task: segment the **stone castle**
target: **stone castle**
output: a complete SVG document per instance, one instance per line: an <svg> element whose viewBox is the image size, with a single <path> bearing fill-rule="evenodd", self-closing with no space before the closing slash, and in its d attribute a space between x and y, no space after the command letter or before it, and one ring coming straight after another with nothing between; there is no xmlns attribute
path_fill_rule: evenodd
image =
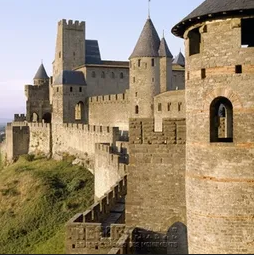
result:
<svg viewBox="0 0 254 255"><path fill-rule="evenodd" d="M83 164L94 174L95 186L95 203L85 211L74 216L66 223L66 252L70 254L83 254L166 253L170 254L201 253L254 253L254 93L252 88L254 80L254 0L207 0L171 29L173 34L184 39L186 62L182 52L174 59L164 37L161 40L149 16L128 62L101 60L98 41L85 39L85 22L61 20L58 24L53 75L49 78L42 64L35 76L33 85L25 85L27 114L15 115L13 122L7 125L5 141L0 148L8 162L23 154L42 154L60 160L66 155L75 155L76 162Z"/></svg>

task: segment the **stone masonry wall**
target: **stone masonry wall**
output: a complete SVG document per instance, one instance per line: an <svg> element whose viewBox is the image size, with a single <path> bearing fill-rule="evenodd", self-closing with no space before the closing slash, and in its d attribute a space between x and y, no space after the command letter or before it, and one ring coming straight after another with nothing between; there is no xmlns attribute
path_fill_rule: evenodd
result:
<svg viewBox="0 0 254 255"><path fill-rule="evenodd" d="M121 157L121 154L114 153L114 148L108 144L96 144L95 153L95 165L94 169L95 195L95 200L99 199L116 183L126 175L127 169L127 163L126 159Z"/></svg>
<svg viewBox="0 0 254 255"><path fill-rule="evenodd" d="M49 155L51 151L51 136L50 131L51 133L51 128L50 124L44 123L29 123L30 131L30 132L29 153L38 155L39 154Z"/></svg>
<svg viewBox="0 0 254 255"><path fill-rule="evenodd" d="M119 219L120 221L115 224L111 224L105 228L102 223L106 219L107 219L111 211L120 199L125 197L127 190L127 177L125 176L110 189L100 200L94 204L83 213L79 213L69 220L66 225L66 254L104 254L108 253L111 248L116 247L118 241L123 234L124 234L125 226L123 223L124 218L120 217ZM105 235L105 230L109 230L109 235Z"/></svg>
<svg viewBox="0 0 254 255"><path fill-rule="evenodd" d="M128 168L128 191L126 199L126 227L132 227L141 228L161 233L166 233L170 226L177 221L186 223L185 184L185 141L186 131L184 119L168 119L163 122L163 132L154 132L154 119L130 119L130 128L129 132L130 136L129 148L130 162Z"/></svg>
<svg viewBox="0 0 254 255"><path fill-rule="evenodd" d="M162 120L165 118L185 118L186 114L185 105L185 91L183 90L176 90L174 91L168 91L155 96L154 100L154 104L155 110L154 109L155 127L155 131L162 131Z"/></svg>
<svg viewBox="0 0 254 255"><path fill-rule="evenodd" d="M6 151L7 161L11 161L16 158L20 155L27 154L29 149L29 127L27 123L23 122L14 122L12 123L8 123L6 127L6 148L5 146Z"/></svg>
<svg viewBox="0 0 254 255"><path fill-rule="evenodd" d="M89 98L89 124L94 125L99 125L115 127L119 127L120 130L129 130L129 104L128 93L123 94L115 94L111 95L99 96Z"/></svg>
<svg viewBox="0 0 254 255"><path fill-rule="evenodd" d="M84 72L87 84L87 97L91 97L99 95L103 95L116 94L125 93L125 90L129 88L129 67L120 67L116 65L115 66L99 65L87 65L84 67L78 68L75 70Z"/></svg>
<svg viewBox="0 0 254 255"><path fill-rule="evenodd" d="M76 155L82 159L88 157L94 162L95 143L104 143L115 144L119 137L119 128L113 127L98 126L78 124L67 124L69 123L60 125L54 124L52 126L52 130L53 144L52 149L53 157L56 157L65 153L72 155Z"/></svg>
<svg viewBox="0 0 254 255"><path fill-rule="evenodd" d="M186 193L189 249L190 253L225 254L254 253L254 219L253 214L254 202L253 198L254 190L254 139L254 92L253 88L254 72L254 47L241 48L241 18L224 18L224 19L209 21L196 25L199 29L201 37L200 52L190 56L188 34L192 27L185 32L186 60L186 123L187 127L186 160ZM210 142L210 118L210 108L212 101L221 97L227 98L232 103L233 109L233 142ZM242 72L236 72L238 65L241 65Z"/></svg>

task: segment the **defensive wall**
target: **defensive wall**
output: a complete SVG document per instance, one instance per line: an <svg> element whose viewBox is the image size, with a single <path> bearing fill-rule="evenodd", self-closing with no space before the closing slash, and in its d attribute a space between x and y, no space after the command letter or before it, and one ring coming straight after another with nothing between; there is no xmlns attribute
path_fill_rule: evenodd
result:
<svg viewBox="0 0 254 255"><path fill-rule="evenodd" d="M128 169L128 193L126 197L126 223L127 227L135 227L150 230L157 233L165 233L173 223L178 222L186 223L185 185L185 154L186 128L185 119L164 119L162 132L154 132L154 119L130 119L129 140L129 156L130 154Z"/></svg>
<svg viewBox="0 0 254 255"><path fill-rule="evenodd" d="M115 208L119 201L124 198L127 192L127 176L124 176L124 178L114 185L102 198L83 213L78 213L66 223L66 253L71 254L97 254L108 253L113 248L117 248L117 244L120 245L119 240L124 233L125 228L124 221L124 213L119 213ZM104 224L111 215L114 215L115 220L113 220L114 224Z"/></svg>
<svg viewBox="0 0 254 255"><path fill-rule="evenodd" d="M128 157L127 152L125 153L118 152L118 149L113 146L109 144L95 144L95 165L94 169L95 193L95 200L100 199L114 184L125 176L127 172Z"/></svg>
<svg viewBox="0 0 254 255"><path fill-rule="evenodd" d="M126 91L125 93L119 94L106 95L91 97L89 99L89 123L93 125L99 125L115 127L119 127L120 130L129 130L129 103L128 92Z"/></svg>

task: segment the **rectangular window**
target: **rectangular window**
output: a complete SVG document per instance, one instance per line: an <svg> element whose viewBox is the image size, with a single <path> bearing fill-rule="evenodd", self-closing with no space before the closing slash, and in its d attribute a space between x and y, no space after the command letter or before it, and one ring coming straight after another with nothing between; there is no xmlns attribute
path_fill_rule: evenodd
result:
<svg viewBox="0 0 254 255"><path fill-rule="evenodd" d="M141 59L139 59L138 62L138 67L142 66L141 65Z"/></svg>
<svg viewBox="0 0 254 255"><path fill-rule="evenodd" d="M242 65L236 65L235 68L235 73L237 74L241 74L242 72Z"/></svg>
<svg viewBox="0 0 254 255"><path fill-rule="evenodd" d="M254 23L254 18L248 18L246 19L242 19L241 22L241 45L243 48L250 47L254 47L254 35L253 31Z"/></svg>
<svg viewBox="0 0 254 255"><path fill-rule="evenodd" d="M79 92L82 92L82 87L79 87Z"/></svg>
<svg viewBox="0 0 254 255"><path fill-rule="evenodd" d="M153 58L151 61L151 66L155 66L155 62Z"/></svg>
<svg viewBox="0 0 254 255"><path fill-rule="evenodd" d="M168 106L168 111L172 110L171 109L171 103L168 103L167 108Z"/></svg>
<svg viewBox="0 0 254 255"><path fill-rule="evenodd" d="M197 28L192 30L191 30L188 35L189 39L189 54L190 56L196 54L200 53L201 33L200 35L199 28Z"/></svg>

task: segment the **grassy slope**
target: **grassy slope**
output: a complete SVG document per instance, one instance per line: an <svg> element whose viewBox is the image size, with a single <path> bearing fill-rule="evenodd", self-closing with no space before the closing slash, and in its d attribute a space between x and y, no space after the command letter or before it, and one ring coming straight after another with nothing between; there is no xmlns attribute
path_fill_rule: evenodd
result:
<svg viewBox="0 0 254 255"><path fill-rule="evenodd" d="M93 175L87 170L78 166L72 166L69 161L57 162L52 160L40 159L29 162L22 156L18 162L4 169L0 167L0 250L2 254L28 253L33 254L40 254L45 253L57 254L64 253L65 224L75 213L83 211L93 202Z"/></svg>

